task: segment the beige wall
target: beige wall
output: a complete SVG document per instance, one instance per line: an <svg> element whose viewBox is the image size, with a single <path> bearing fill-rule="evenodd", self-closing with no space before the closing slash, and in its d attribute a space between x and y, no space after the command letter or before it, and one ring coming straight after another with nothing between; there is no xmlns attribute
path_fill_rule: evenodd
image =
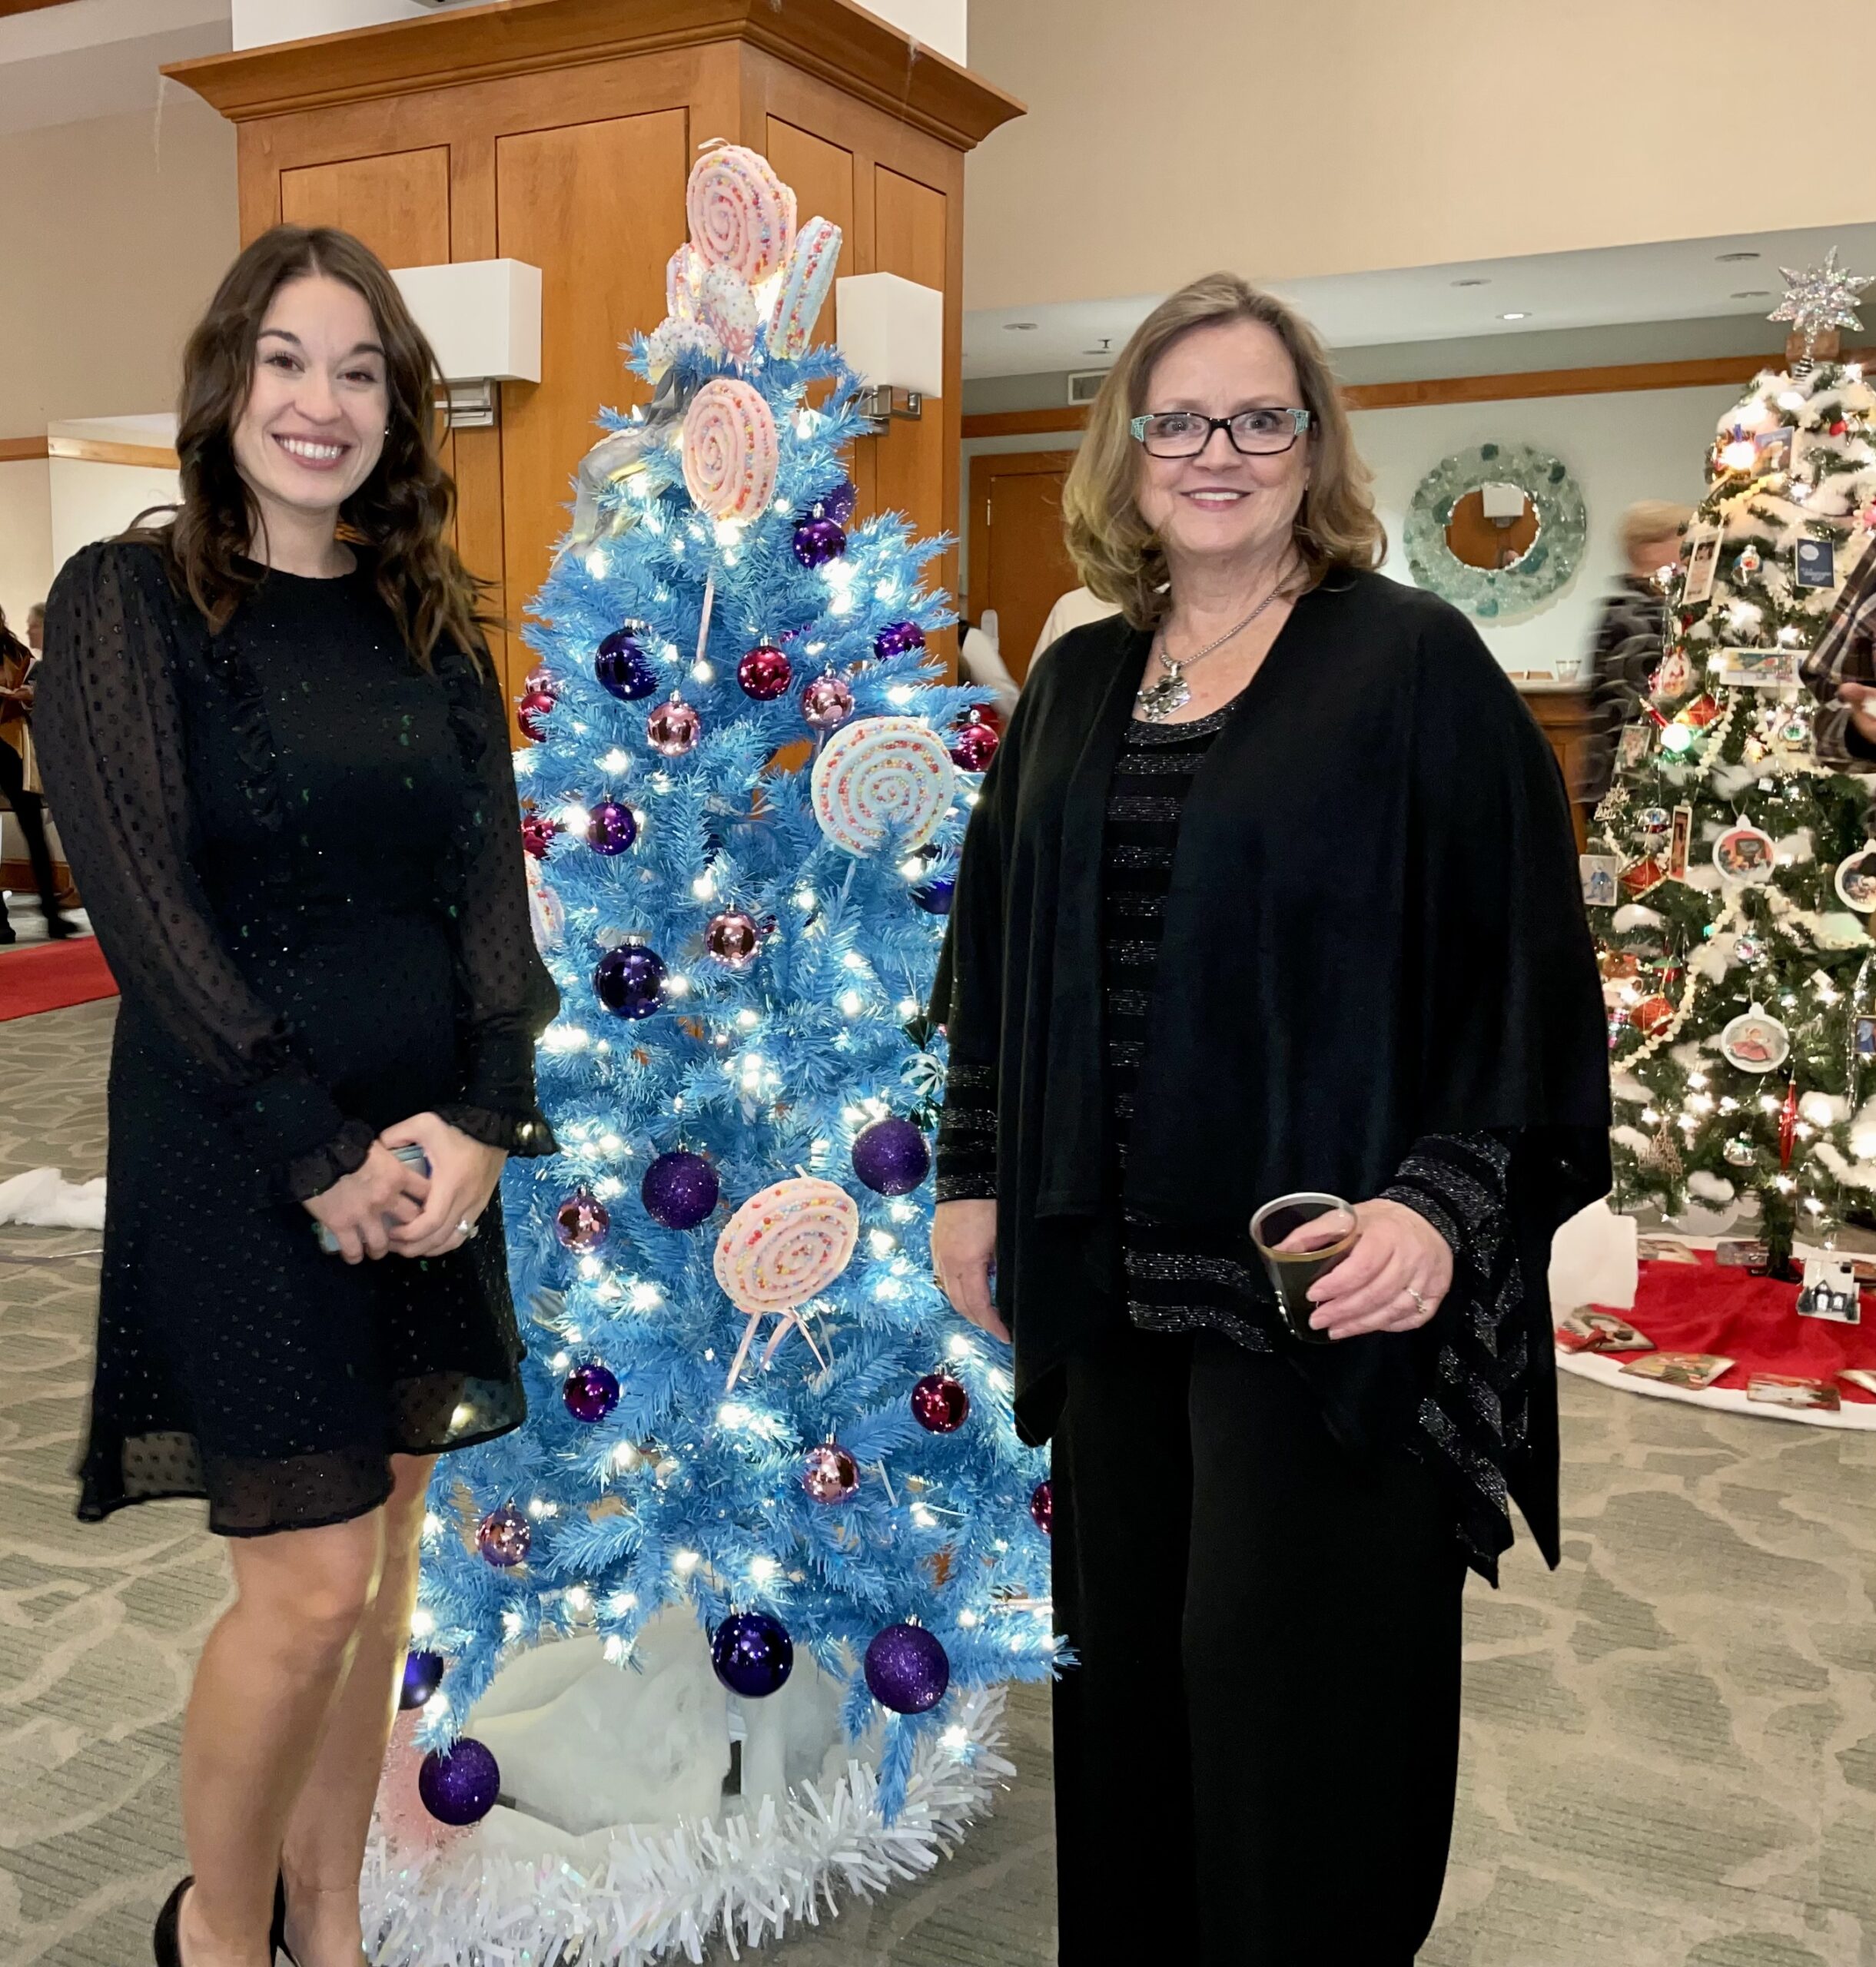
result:
<svg viewBox="0 0 1876 1967"><path fill-rule="evenodd" d="M53 567L50 464L45 459L0 463L0 605L14 632L23 638L26 608L45 599Z"/></svg>
<svg viewBox="0 0 1876 1967"><path fill-rule="evenodd" d="M204 104L171 87L159 118L139 114L0 135L0 438L42 435L51 420L150 413L174 406L181 343L238 244L234 131Z"/></svg>
<svg viewBox="0 0 1876 1967"><path fill-rule="evenodd" d="M1753 63L1772 21L1761 0L1705 0L1693 7L1608 0L1001 0L972 9L971 66L1030 104L1030 114L994 134L969 161L965 304L972 309L1160 293L1220 265L1263 277L1297 277L1868 219L1868 175L1853 168L1731 168L1758 135L1802 148L1802 114L1772 106L1778 85Z"/></svg>

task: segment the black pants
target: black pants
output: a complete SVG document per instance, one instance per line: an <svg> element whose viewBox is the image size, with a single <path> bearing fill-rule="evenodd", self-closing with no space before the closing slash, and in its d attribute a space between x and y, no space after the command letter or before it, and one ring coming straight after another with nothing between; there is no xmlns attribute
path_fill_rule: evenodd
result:
<svg viewBox="0 0 1876 1967"><path fill-rule="evenodd" d="M51 860L45 828L42 795L24 790L25 765L22 757L3 738L0 738L0 794L14 813L25 840L44 916L48 925L58 918L57 893ZM4 898L0 897L0 926L7 921Z"/></svg>
<svg viewBox="0 0 1876 1967"><path fill-rule="evenodd" d="M1456 1782L1463 1568L1447 1508L1431 1474L1403 1458L1363 1465L1330 1439L1315 1401L1290 1365L1208 1335L1188 1338L1127 1330L1071 1364L1054 1448L1054 1597L1058 1627L1080 1663L1064 1669L1054 1695L1061 1967L1147 1958L1201 1967L1407 1967L1432 1927L1444 1879Z"/></svg>

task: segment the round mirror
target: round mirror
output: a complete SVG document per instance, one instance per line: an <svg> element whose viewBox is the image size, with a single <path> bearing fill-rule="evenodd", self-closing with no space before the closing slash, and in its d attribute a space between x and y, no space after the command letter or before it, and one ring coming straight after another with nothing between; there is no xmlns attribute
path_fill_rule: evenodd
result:
<svg viewBox="0 0 1876 1967"><path fill-rule="evenodd" d="M1541 528L1536 503L1521 488L1507 483L1489 483L1464 494L1453 505L1445 529L1446 543L1454 557L1468 566L1483 570L1505 571L1518 566L1535 543Z"/></svg>

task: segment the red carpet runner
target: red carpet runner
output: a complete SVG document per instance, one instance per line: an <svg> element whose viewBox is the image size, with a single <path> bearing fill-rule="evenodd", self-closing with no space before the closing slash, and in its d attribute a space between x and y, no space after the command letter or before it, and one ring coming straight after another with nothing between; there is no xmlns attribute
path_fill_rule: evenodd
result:
<svg viewBox="0 0 1876 1967"><path fill-rule="evenodd" d="M95 937L84 936L21 948L0 948L0 1021L19 1019L45 1011L115 996L118 991Z"/></svg>

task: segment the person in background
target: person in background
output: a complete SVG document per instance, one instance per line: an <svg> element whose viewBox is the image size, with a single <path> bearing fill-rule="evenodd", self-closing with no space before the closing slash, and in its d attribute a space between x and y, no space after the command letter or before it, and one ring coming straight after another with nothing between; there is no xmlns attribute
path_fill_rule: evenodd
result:
<svg viewBox="0 0 1876 1967"><path fill-rule="evenodd" d="M1031 659L1031 667L1048 648L1074 628L1111 617L1120 612L1115 604L1100 599L1086 585L1067 591L1053 605L1042 626Z"/></svg>
<svg viewBox="0 0 1876 1967"><path fill-rule="evenodd" d="M1813 724L1813 749L1818 762L1838 770L1861 774L1876 772L1876 552L1866 549L1846 576L1821 635L1801 662L1801 679L1820 703Z"/></svg>
<svg viewBox="0 0 1876 1967"><path fill-rule="evenodd" d="M977 622L965 621L960 641L960 665L962 679L990 693L999 716L1006 719L1014 708L1020 688L1003 661L996 632L996 613L990 610Z"/></svg>
<svg viewBox="0 0 1876 1967"><path fill-rule="evenodd" d="M48 938L57 940L80 934L79 926L61 913L45 821L43 799L29 727L35 692L31 674L36 666L38 642L23 642L8 629L4 611L0 609L0 797L12 811L25 844ZM0 892L0 944L15 943L18 934L8 918L3 891ZM28 616L28 633L44 609L35 606Z"/></svg>
<svg viewBox="0 0 1876 1967"><path fill-rule="evenodd" d="M1621 516L1618 536L1626 569L1602 605L1591 652L1592 735L1584 747L1583 784L1572 789L1572 796L1593 807L1612 783L1621 732L1647 694L1649 678L1662 658L1666 623L1667 596L1680 560L1682 536L1693 514L1690 506L1652 499L1632 505Z"/></svg>

